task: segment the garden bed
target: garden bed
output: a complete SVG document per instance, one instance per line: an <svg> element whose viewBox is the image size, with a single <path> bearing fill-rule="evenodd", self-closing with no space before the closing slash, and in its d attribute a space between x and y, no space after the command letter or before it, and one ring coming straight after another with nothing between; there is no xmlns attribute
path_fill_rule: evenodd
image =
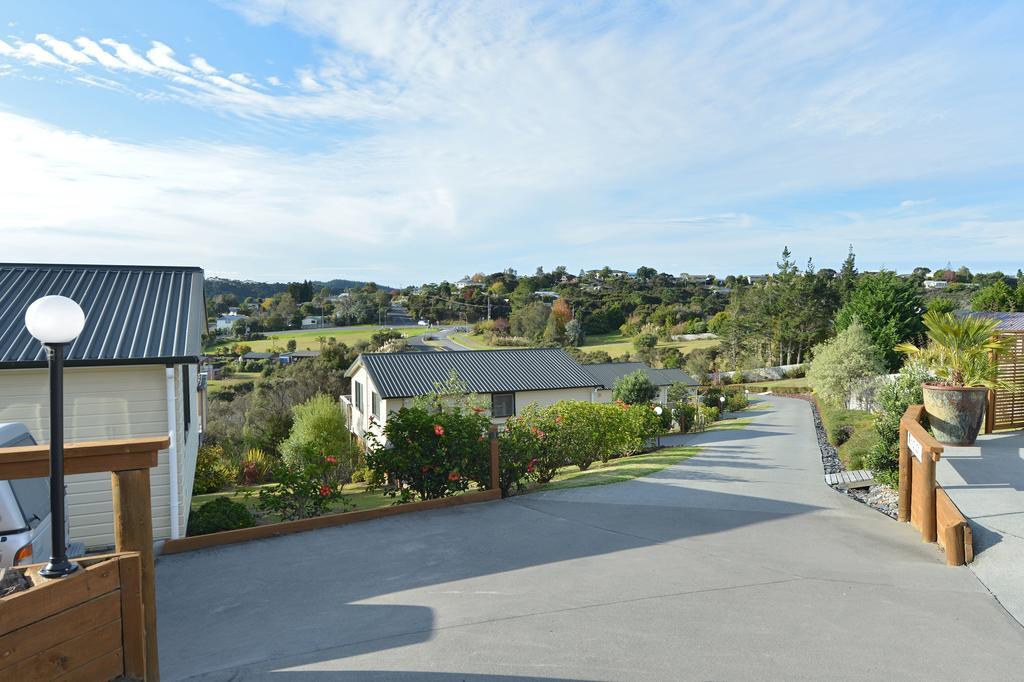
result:
<svg viewBox="0 0 1024 682"><path fill-rule="evenodd" d="M866 488L856 488L842 489L830 486L834 490L874 509L893 519L897 519L898 503L898 494L888 486L876 484ZM836 449L829 440L818 401L812 396L793 396L811 403L813 417L823 468L825 474L838 473L847 470Z"/></svg>

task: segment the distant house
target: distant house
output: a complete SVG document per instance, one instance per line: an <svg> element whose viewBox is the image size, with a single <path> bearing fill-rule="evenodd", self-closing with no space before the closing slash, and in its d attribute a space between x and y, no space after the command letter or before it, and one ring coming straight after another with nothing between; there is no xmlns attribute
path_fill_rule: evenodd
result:
<svg viewBox="0 0 1024 682"><path fill-rule="evenodd" d="M552 301L561 297L557 292L551 291L542 290L542 291L534 291L532 295L543 300Z"/></svg>
<svg viewBox="0 0 1024 682"><path fill-rule="evenodd" d="M226 313L228 314L223 314L215 321L215 329L218 333L231 331L235 322L237 321L246 319L245 315Z"/></svg>
<svg viewBox="0 0 1024 682"><path fill-rule="evenodd" d="M469 277L465 277L454 283L455 288L461 290L467 287L482 287L484 283L475 281Z"/></svg>
<svg viewBox="0 0 1024 682"><path fill-rule="evenodd" d="M925 288L930 289L945 289L949 287L949 282L945 280L939 279L926 279L923 283Z"/></svg>
<svg viewBox="0 0 1024 682"><path fill-rule="evenodd" d="M996 320L998 324L997 330L1004 331L1024 332L1024 313L1004 312L970 312L966 314L972 317Z"/></svg>
<svg viewBox="0 0 1024 682"><path fill-rule="evenodd" d="M297 350L282 354L279 358L279 362L282 364L289 364L303 360L318 357L321 353L320 351L312 350Z"/></svg>
<svg viewBox="0 0 1024 682"><path fill-rule="evenodd" d="M470 392L481 395L485 400L489 415L494 422L501 423L531 404L546 406L563 400L594 401L601 384L562 348L525 348L521 349L470 351L438 353L376 353L360 355L346 373L351 380L351 394L342 398L351 431L360 438L369 433L379 434L390 413L410 404L415 397L435 393L438 386L446 383L454 372Z"/></svg>
<svg viewBox="0 0 1024 682"><path fill-rule="evenodd" d="M239 357L239 362L262 361L274 360L277 356L275 354L268 352L247 352Z"/></svg>
<svg viewBox="0 0 1024 682"><path fill-rule="evenodd" d="M683 281L695 284L708 285L713 284L715 280L712 275L696 274L690 274L685 272L680 274L679 279Z"/></svg>
<svg viewBox="0 0 1024 682"><path fill-rule="evenodd" d="M588 364L582 366L600 386L595 395L595 402L609 403L613 401L613 390L615 381L620 378L639 371L643 372L653 384L659 388L657 402L664 404L668 402L668 388L675 383L682 383L688 386L697 386L697 382L683 371L676 369L655 369L642 362L614 362L610 363Z"/></svg>
<svg viewBox="0 0 1024 682"><path fill-rule="evenodd" d="M593 279L600 280L604 279L605 275L604 269L596 269L594 270L589 270L585 272L586 276ZM630 273L620 270L609 270L607 274L609 279L619 279L628 277Z"/></svg>
<svg viewBox="0 0 1024 682"><path fill-rule="evenodd" d="M745 278L748 284L753 284L767 281L769 277L765 274L766 275L746 275Z"/></svg>
<svg viewBox="0 0 1024 682"><path fill-rule="evenodd" d="M730 287L722 286L711 286L707 289L713 294L725 296L730 295L732 291Z"/></svg>
<svg viewBox="0 0 1024 682"><path fill-rule="evenodd" d="M307 316L302 319L301 327L305 329L324 327L324 317L321 315L313 315L311 316Z"/></svg>
<svg viewBox="0 0 1024 682"><path fill-rule="evenodd" d="M560 283L565 284L576 284L578 281L578 277L571 275L567 274L563 274L560 278Z"/></svg>
<svg viewBox="0 0 1024 682"><path fill-rule="evenodd" d="M153 531L155 540L184 536L188 521L193 480L205 412L205 380L199 373L202 334L207 331L203 270L192 267L155 267L80 265L0 264L0 422L23 422L38 442L48 441L48 383L44 350L24 326L26 307L42 296L58 293L78 302L86 316L84 331L66 348L65 393L65 442L171 436L171 447L159 453L158 466L150 469ZM67 477L70 540L84 543L87 549L102 549L114 545L111 475L103 473Z"/></svg>

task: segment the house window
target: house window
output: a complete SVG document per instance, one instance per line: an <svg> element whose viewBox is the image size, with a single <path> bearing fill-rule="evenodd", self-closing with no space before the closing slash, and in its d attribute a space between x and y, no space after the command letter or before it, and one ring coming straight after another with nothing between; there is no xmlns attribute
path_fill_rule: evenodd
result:
<svg viewBox="0 0 1024 682"><path fill-rule="evenodd" d="M515 393L497 393L492 395L491 415L496 418L509 417L515 414Z"/></svg>
<svg viewBox="0 0 1024 682"><path fill-rule="evenodd" d="M380 417L380 397L375 391L371 393L371 414L375 417Z"/></svg>
<svg viewBox="0 0 1024 682"><path fill-rule="evenodd" d="M363 411L363 385L358 382L354 382L354 400L356 408L361 412Z"/></svg>
<svg viewBox="0 0 1024 682"><path fill-rule="evenodd" d="M190 374L190 366L186 365L181 366L182 382L182 400L183 412L184 432L187 437L189 431L191 419L191 400L189 374Z"/></svg>

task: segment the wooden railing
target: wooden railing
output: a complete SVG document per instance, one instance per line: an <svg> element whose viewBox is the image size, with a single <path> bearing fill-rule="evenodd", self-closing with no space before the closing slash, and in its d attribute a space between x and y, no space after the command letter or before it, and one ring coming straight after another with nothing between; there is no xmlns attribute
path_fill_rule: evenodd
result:
<svg viewBox="0 0 1024 682"><path fill-rule="evenodd" d="M923 405L910 405L900 420L899 490L898 521L908 522L919 531L924 542L937 542L945 550L948 565L961 565L973 559L972 536L969 524L950 499L936 482L936 463L940 461L944 448L925 428L922 423L926 415Z"/></svg>
<svg viewBox="0 0 1024 682"><path fill-rule="evenodd" d="M159 680L156 620L155 576L149 468L157 466L157 453L170 445L167 437L72 443L65 445L65 473L69 475L111 471L113 494L115 549L116 569L121 581L120 593L132 594L132 586L137 581L141 613L141 623L121 607L124 613L119 632L123 676ZM4 617L14 623L23 617L29 628L34 621L30 606L38 600L31 597L37 590L55 594L58 590L66 597L67 603L50 616L60 617L69 639L48 643L44 659L60 669L72 658L63 650L70 651L80 635L94 629L93 610L82 608L83 602L71 599L71 595L80 592L95 601L95 591L91 585L96 579L95 560L82 560L83 568L66 578L45 582L38 578L38 586L4 599ZM49 475L49 446L42 445L0 449L0 480L42 477ZM90 678L84 667L75 678ZM136 579L130 575L132 566L138 566ZM139 628L144 644L139 645ZM31 575L34 567L28 567L27 573ZM45 600L53 602L53 594Z"/></svg>

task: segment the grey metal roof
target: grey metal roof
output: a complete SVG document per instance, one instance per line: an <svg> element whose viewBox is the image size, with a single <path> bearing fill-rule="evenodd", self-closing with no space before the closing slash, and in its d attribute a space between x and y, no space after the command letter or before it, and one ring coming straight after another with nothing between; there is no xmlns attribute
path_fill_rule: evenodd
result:
<svg viewBox="0 0 1024 682"><path fill-rule="evenodd" d="M200 354L202 333L207 330L203 288L203 272L200 268L88 265L23 264L0 263L0 368L45 366L45 355L40 343L29 334L24 322L25 311L32 302L45 295L62 295L73 299L83 308L86 320L83 332L64 350L68 365L127 364L179 362L195 362Z"/></svg>
<svg viewBox="0 0 1024 682"><path fill-rule="evenodd" d="M998 329L1002 331L1024 331L1024 313L1000 312L970 312L969 315L975 317L993 319L999 321Z"/></svg>
<svg viewBox="0 0 1024 682"><path fill-rule="evenodd" d="M681 382L691 386L698 384L690 376L678 369L655 369L642 362L614 362L582 365L584 369L593 376L594 380L604 388L609 389L613 388L615 380L621 377L640 371L644 372L655 386L667 386L677 382Z"/></svg>
<svg viewBox="0 0 1024 682"><path fill-rule="evenodd" d="M409 397L434 393L437 385L447 382L453 370L471 393L493 393L587 387L597 387L597 382L572 357L560 348L530 348L520 349L417 353L381 353L360 355L347 373L351 377L360 364L365 365L382 398Z"/></svg>

